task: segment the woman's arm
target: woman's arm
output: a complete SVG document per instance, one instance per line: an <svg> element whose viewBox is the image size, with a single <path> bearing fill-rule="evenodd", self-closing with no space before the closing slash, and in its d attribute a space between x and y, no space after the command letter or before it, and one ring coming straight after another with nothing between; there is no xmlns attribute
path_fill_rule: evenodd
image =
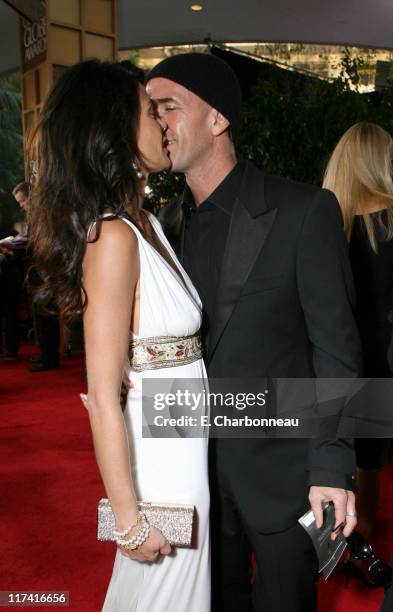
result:
<svg viewBox="0 0 393 612"><path fill-rule="evenodd" d="M129 334L134 292L139 275L139 263L138 242L135 235L122 220L102 222L101 233L97 242L88 244L83 264L83 281L88 298L88 302L84 317L84 325L88 387L88 410L97 462L106 491L115 515L117 528L122 530L135 523L138 517L137 503L130 470L127 435L120 403L120 393L123 370L129 342Z"/></svg>
<svg viewBox="0 0 393 612"><path fill-rule="evenodd" d="M95 452L102 479L115 516L117 529L123 531L135 524L139 516L130 467L127 435L120 402L120 394L123 371L129 343L129 335L135 290L140 268L137 238L124 222L117 220L103 223L100 237L96 243L88 244L83 264L84 285L88 298L84 319L88 389L88 400L87 405L93 437ZM160 531L151 526L148 538L135 550L121 549L124 554L137 561L155 561L160 553L166 555L171 552L171 547ZM131 529L131 536L136 534Z"/></svg>

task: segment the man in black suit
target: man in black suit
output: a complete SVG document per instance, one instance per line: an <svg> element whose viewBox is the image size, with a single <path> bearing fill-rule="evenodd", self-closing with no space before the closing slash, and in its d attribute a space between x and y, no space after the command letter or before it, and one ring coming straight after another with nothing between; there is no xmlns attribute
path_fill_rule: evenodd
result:
<svg viewBox="0 0 393 612"><path fill-rule="evenodd" d="M59 368L60 325L58 316L44 314L35 308L31 298L31 309L34 314L35 328L41 351L41 356L31 358L35 363L29 368L30 372L35 373ZM26 224L28 224L30 215L30 185L26 182L21 182L14 187L12 194L19 205L26 215ZM32 287L36 284L41 284L41 280L34 268L28 269L29 277L29 283ZM26 234L28 230L28 225L26 225Z"/></svg>
<svg viewBox="0 0 393 612"><path fill-rule="evenodd" d="M165 137L174 172L184 172L187 184L181 200L168 204L160 216L163 227L200 294L204 307L204 329L208 375L215 378L314 377L350 377L359 375L361 352L352 306L354 291L338 203L331 192L265 174L248 162L237 161L231 134L237 127L241 102L240 87L228 64L211 55L191 54L169 57L153 69L148 76L147 89L166 128ZM321 527L323 501L334 501L337 523L345 522L344 535L348 535L356 525L354 498L355 464L352 442L341 440L271 439L217 439L210 445L212 509L213 612L250 612L254 605L258 612L309 612L316 608L317 559L310 540L296 521L310 504ZM256 557L256 571L251 602L250 567L252 550Z"/></svg>

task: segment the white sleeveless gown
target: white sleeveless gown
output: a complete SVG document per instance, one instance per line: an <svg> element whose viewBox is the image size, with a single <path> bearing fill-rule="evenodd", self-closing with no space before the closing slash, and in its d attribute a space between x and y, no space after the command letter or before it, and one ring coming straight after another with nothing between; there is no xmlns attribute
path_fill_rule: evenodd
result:
<svg viewBox="0 0 393 612"><path fill-rule="evenodd" d="M138 373L130 369L130 377L135 387L128 393L127 405L124 414L128 435L131 467L138 499L149 501L182 503L195 505L197 516L197 548L176 548L173 555L163 557L156 563L139 563L125 556L117 548L113 571L102 610L104 612L210 612L210 554L209 531L209 498L206 438L142 438L142 402L141 389L143 377L193 378L207 380L203 360L199 359L191 364L145 371ZM161 336L187 336L197 332L201 324L201 305L199 297L189 278L176 257L162 230L159 221L149 212L149 218L158 236L173 259L183 278L184 283L161 255L149 244L135 225L123 218L137 236L140 256L140 322L138 338Z"/></svg>

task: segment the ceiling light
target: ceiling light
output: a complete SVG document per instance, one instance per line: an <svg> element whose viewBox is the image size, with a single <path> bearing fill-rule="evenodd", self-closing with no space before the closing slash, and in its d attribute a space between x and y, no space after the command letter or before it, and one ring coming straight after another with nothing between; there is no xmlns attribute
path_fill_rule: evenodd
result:
<svg viewBox="0 0 393 612"><path fill-rule="evenodd" d="M195 4L191 5L191 10L195 11L195 12L203 10L203 6L200 4Z"/></svg>

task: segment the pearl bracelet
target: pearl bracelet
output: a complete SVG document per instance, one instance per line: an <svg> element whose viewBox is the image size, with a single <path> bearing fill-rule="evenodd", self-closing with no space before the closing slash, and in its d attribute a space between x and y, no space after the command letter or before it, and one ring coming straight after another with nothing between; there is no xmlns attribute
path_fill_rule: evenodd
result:
<svg viewBox="0 0 393 612"><path fill-rule="evenodd" d="M113 529L113 534L117 540L118 537L119 538L123 538L129 534L131 530L137 526L141 521L141 514L140 514L137 521L132 525L128 527L123 531L120 531L116 529Z"/></svg>
<svg viewBox="0 0 393 612"><path fill-rule="evenodd" d="M142 538L146 538L145 537L148 532L150 528L150 526L146 521L141 527L139 531L134 536L129 539L119 538L117 538L116 542L120 545L124 546L129 544L133 544L137 542Z"/></svg>
<svg viewBox="0 0 393 612"><path fill-rule="evenodd" d="M140 539L140 537L144 536L148 527L144 526L135 536L129 539L125 539L119 538L117 541L118 544L123 546L134 542Z"/></svg>
<svg viewBox="0 0 393 612"><path fill-rule="evenodd" d="M131 530L135 524L132 526L127 527L124 531L120 531L115 529L113 531L113 535L116 537L123 537L127 535Z"/></svg>
<svg viewBox="0 0 393 612"><path fill-rule="evenodd" d="M121 544L120 545L126 550L135 550L145 542L149 536L150 528L148 527L143 531L139 534L138 538L132 539Z"/></svg>
<svg viewBox="0 0 393 612"><path fill-rule="evenodd" d="M137 534L131 538L127 540L120 538L116 539L117 544L121 546L127 550L135 550L146 541L149 535L150 531L150 525L145 515L141 512L141 527Z"/></svg>

